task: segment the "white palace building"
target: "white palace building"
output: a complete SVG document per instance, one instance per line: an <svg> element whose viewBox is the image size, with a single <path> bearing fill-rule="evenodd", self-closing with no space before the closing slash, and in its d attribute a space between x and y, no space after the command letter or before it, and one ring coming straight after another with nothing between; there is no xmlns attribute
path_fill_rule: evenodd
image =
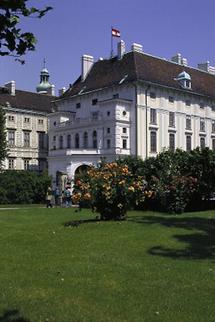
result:
<svg viewBox="0 0 215 322"><path fill-rule="evenodd" d="M199 146L202 148L206 146L215 150L215 68L211 67L208 62L199 64L197 68L189 67L186 60L179 53L170 60L160 58L144 53L141 45L134 43L129 52L125 52L125 43L121 40L118 44L118 51L116 56L109 59L100 59L95 62L92 56L84 55L82 59L82 68L80 77L54 102L54 108L56 112L49 114L49 154L48 158L49 172L55 184L59 173L73 179L75 174L81 167L96 163L103 157L108 161L127 155L139 156L144 159L155 155L163 150L180 148L188 151Z"/></svg>

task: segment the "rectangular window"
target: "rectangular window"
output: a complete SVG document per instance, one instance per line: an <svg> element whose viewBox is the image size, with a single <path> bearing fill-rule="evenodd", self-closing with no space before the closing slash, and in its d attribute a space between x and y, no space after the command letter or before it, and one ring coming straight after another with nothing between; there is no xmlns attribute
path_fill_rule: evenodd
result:
<svg viewBox="0 0 215 322"><path fill-rule="evenodd" d="M97 98L95 99L92 100L92 105L97 105L98 99Z"/></svg>
<svg viewBox="0 0 215 322"><path fill-rule="evenodd" d="M169 136L169 147L170 151L173 151L174 153L175 149L175 134L174 133L170 133Z"/></svg>
<svg viewBox="0 0 215 322"><path fill-rule="evenodd" d="M201 132L205 132L205 120L204 119L200 119L200 130Z"/></svg>
<svg viewBox="0 0 215 322"><path fill-rule="evenodd" d="M127 132L127 128L123 128L123 134L126 134Z"/></svg>
<svg viewBox="0 0 215 322"><path fill-rule="evenodd" d="M186 118L186 128L187 130L191 130L191 116L187 115Z"/></svg>
<svg viewBox="0 0 215 322"><path fill-rule="evenodd" d="M59 137L59 149L63 149L64 147L64 139L62 135L60 136Z"/></svg>
<svg viewBox="0 0 215 322"><path fill-rule="evenodd" d="M156 109L154 109L150 108L150 123L153 124L157 124L157 114L156 111L157 113Z"/></svg>
<svg viewBox="0 0 215 322"><path fill-rule="evenodd" d="M71 147L71 136L69 133L67 136L67 148L70 149Z"/></svg>
<svg viewBox="0 0 215 322"><path fill-rule="evenodd" d="M38 148L41 149L45 149L45 132L38 132Z"/></svg>
<svg viewBox="0 0 215 322"><path fill-rule="evenodd" d="M212 150L215 151L215 138L213 138L212 141Z"/></svg>
<svg viewBox="0 0 215 322"><path fill-rule="evenodd" d="M115 94L113 94L113 98L115 99L119 98L119 94L117 93Z"/></svg>
<svg viewBox="0 0 215 322"><path fill-rule="evenodd" d="M43 125L43 119L38 119L38 123L39 125Z"/></svg>
<svg viewBox="0 0 215 322"><path fill-rule="evenodd" d="M186 151L190 152L192 148L191 137L191 135L187 135L186 138Z"/></svg>
<svg viewBox="0 0 215 322"><path fill-rule="evenodd" d="M174 103L174 97L170 96L169 97L169 102Z"/></svg>
<svg viewBox="0 0 215 322"><path fill-rule="evenodd" d="M24 166L24 170L29 170L30 163L30 159L25 159L23 160Z"/></svg>
<svg viewBox="0 0 215 322"><path fill-rule="evenodd" d="M151 152L157 152L157 135L156 131L151 131L150 134L150 144Z"/></svg>
<svg viewBox="0 0 215 322"><path fill-rule="evenodd" d="M156 96L155 92L150 92L150 98L155 99L156 97Z"/></svg>
<svg viewBox="0 0 215 322"><path fill-rule="evenodd" d="M107 134L110 134L110 128L107 128Z"/></svg>
<svg viewBox="0 0 215 322"><path fill-rule="evenodd" d="M76 104L76 109L79 109L81 107L81 103L79 102L77 103Z"/></svg>
<svg viewBox="0 0 215 322"><path fill-rule="evenodd" d="M10 146L14 146L15 144L15 130L8 130L8 145Z"/></svg>
<svg viewBox="0 0 215 322"><path fill-rule="evenodd" d="M98 119L99 114L97 110L96 112L92 112L91 116L92 114L92 120L95 120L93 121L98 120Z"/></svg>
<svg viewBox="0 0 215 322"><path fill-rule="evenodd" d="M107 149L110 149L111 145L111 143L110 139L107 139Z"/></svg>
<svg viewBox="0 0 215 322"><path fill-rule="evenodd" d="M28 131L23 131L24 137L24 147L30 147L30 132Z"/></svg>
<svg viewBox="0 0 215 322"><path fill-rule="evenodd" d="M24 119L24 123L30 123L30 118L29 117L25 117Z"/></svg>
<svg viewBox="0 0 215 322"><path fill-rule="evenodd" d="M127 141L128 140L124 139L122 141L122 147L123 149L127 149Z"/></svg>
<svg viewBox="0 0 215 322"><path fill-rule="evenodd" d="M13 158L9 157L8 160L8 169L13 170L11 169L15 169L15 158Z"/></svg>
<svg viewBox="0 0 215 322"><path fill-rule="evenodd" d="M175 127L175 113L173 112L169 112L169 126L171 127Z"/></svg>
<svg viewBox="0 0 215 322"><path fill-rule="evenodd" d="M200 104L200 108L203 109L204 107L204 103L202 101Z"/></svg>
<svg viewBox="0 0 215 322"><path fill-rule="evenodd" d="M185 102L186 106L191 106L191 101L190 100L186 100Z"/></svg>
<svg viewBox="0 0 215 322"><path fill-rule="evenodd" d="M215 133L215 121L212 121L212 133Z"/></svg>
<svg viewBox="0 0 215 322"><path fill-rule="evenodd" d="M186 80L185 83L185 87L187 88L191 88L191 84L190 80Z"/></svg>
<svg viewBox="0 0 215 322"><path fill-rule="evenodd" d="M205 138L204 137L200 137L200 148L203 149L205 148Z"/></svg>
<svg viewBox="0 0 215 322"><path fill-rule="evenodd" d="M14 122L15 119L13 115L8 115L8 121L13 122Z"/></svg>

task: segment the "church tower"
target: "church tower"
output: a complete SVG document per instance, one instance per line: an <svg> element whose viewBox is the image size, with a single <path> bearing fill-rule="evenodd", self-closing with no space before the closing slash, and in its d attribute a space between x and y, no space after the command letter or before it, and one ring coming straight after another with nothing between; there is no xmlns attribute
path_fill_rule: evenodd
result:
<svg viewBox="0 0 215 322"><path fill-rule="evenodd" d="M44 58L44 66L42 70L41 69L40 78L40 84L36 87L37 93L42 94L46 94L54 96L55 94L55 86L50 83L49 80L49 72L46 67L46 62Z"/></svg>

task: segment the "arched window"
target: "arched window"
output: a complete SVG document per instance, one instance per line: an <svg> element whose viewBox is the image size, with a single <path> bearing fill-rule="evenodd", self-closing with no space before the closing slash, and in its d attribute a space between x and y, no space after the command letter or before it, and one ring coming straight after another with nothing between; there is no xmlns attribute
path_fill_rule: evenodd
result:
<svg viewBox="0 0 215 322"><path fill-rule="evenodd" d="M71 148L71 136L69 133L67 136L67 148Z"/></svg>
<svg viewBox="0 0 215 322"><path fill-rule="evenodd" d="M63 149L63 137L62 134L59 138L59 149Z"/></svg>
<svg viewBox="0 0 215 322"><path fill-rule="evenodd" d="M94 130L92 136L93 144L93 148L96 149L97 147L97 132L95 131Z"/></svg>
<svg viewBox="0 0 215 322"><path fill-rule="evenodd" d="M79 148L80 144L79 143L79 135L80 134L76 133L75 138L75 148Z"/></svg>
<svg viewBox="0 0 215 322"><path fill-rule="evenodd" d="M84 132L83 139L83 148L88 148L88 133L86 132Z"/></svg>

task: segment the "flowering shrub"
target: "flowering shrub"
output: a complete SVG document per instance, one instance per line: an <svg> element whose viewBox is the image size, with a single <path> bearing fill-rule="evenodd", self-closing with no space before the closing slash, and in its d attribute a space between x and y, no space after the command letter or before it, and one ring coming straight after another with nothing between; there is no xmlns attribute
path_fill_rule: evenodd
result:
<svg viewBox="0 0 215 322"><path fill-rule="evenodd" d="M168 183L164 182L161 178L161 180L155 177L153 178L154 182L155 192L156 199L160 205L162 210L172 213L182 213L185 209L188 203L189 203L197 189L198 185L197 179L190 176L170 176Z"/></svg>
<svg viewBox="0 0 215 322"><path fill-rule="evenodd" d="M123 219L125 216L128 209L135 203L143 202L145 198L144 192L145 184L142 176L134 176L129 170L127 165L121 165L114 162L110 163L102 163L96 168L92 166L88 171L85 180L81 179L76 180L72 199L74 203L77 203L85 201L90 201L93 209L98 212L103 220L116 219Z"/></svg>

